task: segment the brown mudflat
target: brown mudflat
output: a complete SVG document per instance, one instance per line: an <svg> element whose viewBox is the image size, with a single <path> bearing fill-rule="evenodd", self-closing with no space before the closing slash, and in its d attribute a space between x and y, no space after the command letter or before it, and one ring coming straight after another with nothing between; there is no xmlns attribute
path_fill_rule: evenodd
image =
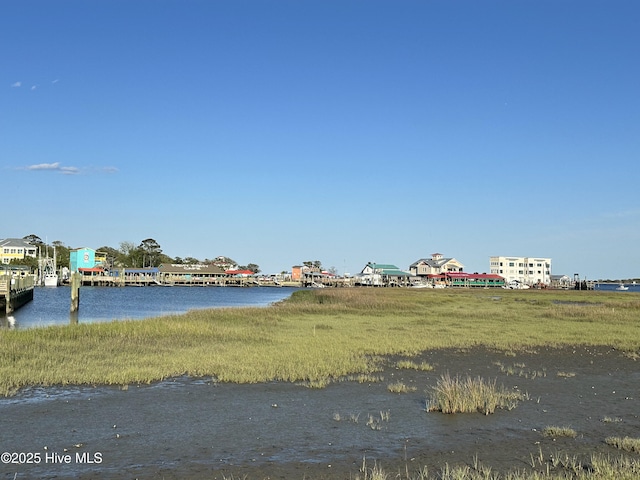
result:
<svg viewBox="0 0 640 480"><path fill-rule="evenodd" d="M475 458L498 472L531 467L531 455L588 455L593 452L620 454L603 442L607 436L640 436L640 362L616 350L603 347L566 347L557 349L543 348L508 354L485 349L432 351L411 360L428 362L436 368L429 372L395 368L397 358L387 358L383 381L371 383L340 381L320 390L284 383L246 385L222 384L206 379L181 378L149 386L28 389L14 397L0 400L0 451L32 454L30 463L14 455L16 462L0 464L0 479L41 478L177 479L236 478L348 479L359 474L364 461L369 468L377 464L390 474L402 472L403 478L427 465L433 474L445 465L472 464ZM506 387L528 393L529 398L510 411L499 410L493 415L425 412L426 390L445 373L494 379ZM547 438L541 433L546 426L569 426L577 432L577 438ZM400 381L416 391L399 394L388 391L388 384Z"/></svg>

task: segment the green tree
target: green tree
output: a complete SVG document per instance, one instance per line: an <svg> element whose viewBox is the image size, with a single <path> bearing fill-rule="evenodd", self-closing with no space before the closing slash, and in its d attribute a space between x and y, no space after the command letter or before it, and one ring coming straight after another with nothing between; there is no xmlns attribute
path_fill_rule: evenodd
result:
<svg viewBox="0 0 640 480"><path fill-rule="evenodd" d="M322 265L321 261L317 260L313 261L307 261L303 262L303 265L309 267L307 268L313 269L322 270Z"/></svg>
<svg viewBox="0 0 640 480"><path fill-rule="evenodd" d="M36 246L40 246L44 245L44 243L41 239L41 238L34 234L31 234L24 237L23 238L23 239L31 244Z"/></svg>
<svg viewBox="0 0 640 480"><path fill-rule="evenodd" d="M160 246L157 241L151 238L149 238L142 241L138 248L142 253L142 266L143 268L147 266L151 267L155 267L159 266L161 259L162 250Z"/></svg>
<svg viewBox="0 0 640 480"><path fill-rule="evenodd" d="M110 268L115 268L124 266L125 262L122 252L114 248L106 246L102 246L96 251L106 254L107 262L107 266Z"/></svg>
<svg viewBox="0 0 640 480"><path fill-rule="evenodd" d="M11 260L9 264L19 266L25 266L29 267L31 273L38 271L38 262L37 258L26 256L22 259L15 258Z"/></svg>
<svg viewBox="0 0 640 480"><path fill-rule="evenodd" d="M250 270L257 274L258 272L259 274L260 270L259 265L253 263L249 263L246 268L248 270Z"/></svg>
<svg viewBox="0 0 640 480"><path fill-rule="evenodd" d="M142 258L141 251L136 247L134 243L128 241L124 241L120 243L120 247L119 251L121 255L122 265L124 267L142 267Z"/></svg>
<svg viewBox="0 0 640 480"><path fill-rule="evenodd" d="M62 241L58 240L51 243L54 248L55 246L55 257L57 268L68 267L70 266L70 247L66 246Z"/></svg>
<svg viewBox="0 0 640 480"><path fill-rule="evenodd" d="M159 255L158 264L157 266L164 264L172 264L176 263L174 259L163 253Z"/></svg>

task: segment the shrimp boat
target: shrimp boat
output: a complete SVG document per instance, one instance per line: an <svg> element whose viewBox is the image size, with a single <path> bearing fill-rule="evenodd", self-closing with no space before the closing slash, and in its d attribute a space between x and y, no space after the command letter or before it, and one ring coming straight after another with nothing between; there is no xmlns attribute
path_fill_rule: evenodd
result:
<svg viewBox="0 0 640 480"><path fill-rule="evenodd" d="M54 248L54 253L53 258L49 258L47 250L47 256L44 258L40 257L40 285L47 287L57 287L59 284L59 278L56 272L56 268L55 247Z"/></svg>

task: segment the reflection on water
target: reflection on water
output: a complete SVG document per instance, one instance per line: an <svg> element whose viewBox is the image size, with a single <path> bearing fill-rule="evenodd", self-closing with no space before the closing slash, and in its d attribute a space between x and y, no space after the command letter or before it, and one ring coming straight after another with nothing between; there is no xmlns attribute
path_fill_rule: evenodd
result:
<svg viewBox="0 0 640 480"><path fill-rule="evenodd" d="M70 313L71 297L70 288L64 286L56 288L35 288L33 300L15 311L11 316L0 316L0 328L29 328L56 325L99 322L128 319L138 319L171 314L181 314L193 309L252 306L266 306L289 297L297 289L293 288L259 287L246 288L224 287L173 287L169 288L155 287L132 288L126 287L81 287L80 306L78 312Z"/></svg>

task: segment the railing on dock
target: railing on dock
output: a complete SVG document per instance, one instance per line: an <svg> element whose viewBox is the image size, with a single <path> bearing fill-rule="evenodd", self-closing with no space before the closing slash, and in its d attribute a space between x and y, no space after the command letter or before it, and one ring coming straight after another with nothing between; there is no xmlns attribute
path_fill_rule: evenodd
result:
<svg viewBox="0 0 640 480"><path fill-rule="evenodd" d="M33 291L35 283L35 278L31 275L23 276L19 275L4 274L0 276L0 307L4 313L8 314L33 299Z"/></svg>

